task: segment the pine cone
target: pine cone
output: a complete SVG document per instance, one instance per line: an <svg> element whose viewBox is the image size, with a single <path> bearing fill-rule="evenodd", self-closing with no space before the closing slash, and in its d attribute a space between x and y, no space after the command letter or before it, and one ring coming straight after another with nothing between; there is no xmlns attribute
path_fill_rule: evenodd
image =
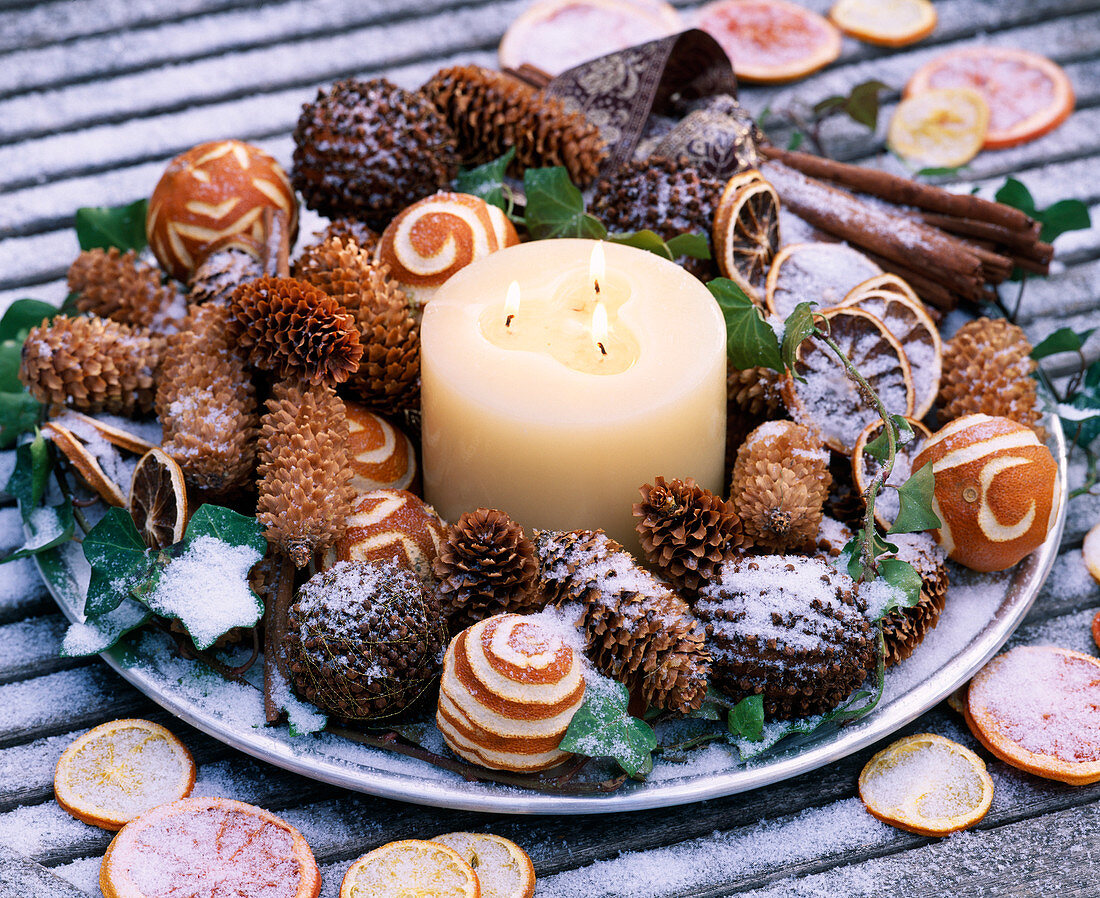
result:
<svg viewBox="0 0 1100 898"><path fill-rule="evenodd" d="M618 171L597 181L590 211L605 224L609 231L634 231L650 229L666 240L684 233L702 233L710 240L715 212L724 188L724 181L703 177L683 159L679 163L660 157L652 157L646 160L626 162ZM686 269L700 277L713 277L717 270L713 260L679 259Z"/></svg>
<svg viewBox="0 0 1100 898"><path fill-rule="evenodd" d="M830 453L829 471L832 482L824 506L825 514L857 530L862 527L865 508L865 503L859 490L855 483L850 458L839 453Z"/></svg>
<svg viewBox="0 0 1100 898"><path fill-rule="evenodd" d="M230 248L207 255L196 268L189 282L188 302L193 305L215 302L228 303L235 289L241 284L261 277L263 273L261 264L252 254L238 248Z"/></svg>
<svg viewBox="0 0 1100 898"><path fill-rule="evenodd" d="M766 421L785 417L780 388L781 376L771 368L757 367L741 370L730 367L727 374L727 421L725 467L727 473L732 471L737 452L751 431Z"/></svg>
<svg viewBox="0 0 1100 898"><path fill-rule="evenodd" d="M323 291L334 299L355 317L357 327L362 331L369 329L380 312L408 307L404 295L386 276L386 272L374 263L366 251L353 242L345 242L342 238L334 237L305 248L294 265L294 276Z"/></svg>
<svg viewBox="0 0 1100 898"><path fill-rule="evenodd" d="M633 505L634 516L639 519L635 527L648 562L652 565L681 592L694 592L713 577L723 561L750 545L744 536L741 522L731 503L698 486L693 479L665 481L663 477L656 477L654 485L644 484L640 489L642 501Z"/></svg>
<svg viewBox="0 0 1100 898"><path fill-rule="evenodd" d="M704 587L694 603L694 611L705 624L709 648L713 654L712 679L734 702L753 694L763 695L765 715L782 720L822 713L838 706L865 678L874 667L875 641L870 625L853 595L852 581L820 558L762 556L732 561L721 567L719 579Z"/></svg>
<svg viewBox="0 0 1100 898"><path fill-rule="evenodd" d="M405 91L382 77L365 81L347 79L319 92L314 103L304 105L295 130L292 181L309 207L330 218L352 217L380 231L402 208L447 186L457 173L454 134L431 102L420 93Z"/></svg>
<svg viewBox="0 0 1100 898"><path fill-rule="evenodd" d="M731 500L741 518L745 532L755 546L771 552L798 551L812 546L820 526L823 505L831 480L828 467L828 454L814 432L793 422L782 421L763 424L752 432L738 451L731 482Z"/></svg>
<svg viewBox="0 0 1100 898"><path fill-rule="evenodd" d="M337 302L320 290L296 279L263 277L240 285L234 292L230 307L229 338L232 343L247 351L250 363L261 370L275 371L281 379L304 378L315 384L323 382L342 383L357 370L363 351L353 317Z"/></svg>
<svg viewBox="0 0 1100 898"><path fill-rule="evenodd" d="M164 339L110 320L85 317L71 318L58 317L31 330L23 345L19 378L34 397L43 404L61 404L88 413L105 412L129 416L147 413L153 409L155 393L154 381L164 353Z"/></svg>
<svg viewBox="0 0 1100 898"><path fill-rule="evenodd" d="M701 706L705 696L711 659L704 646L704 631L682 598L642 567L621 546L598 531L551 532L536 532L535 543L542 569L540 589L554 604L580 603L580 616L577 622L585 634L587 654L600 672L625 684L649 706L682 714Z"/></svg>
<svg viewBox="0 0 1100 898"><path fill-rule="evenodd" d="M363 222L349 218L341 218L330 222L324 230L315 234L315 244L319 245L332 238L339 238L347 248L352 242L368 254L373 254L382 236Z"/></svg>
<svg viewBox="0 0 1100 898"><path fill-rule="evenodd" d="M227 339L229 311L222 303L209 302L192 308L180 333L168 337L168 349L157 385L156 408L163 430L162 448L179 463L189 486L209 496L222 496L246 485L253 471L255 462L255 442L259 424L253 385L248 375L245 358Z"/></svg>
<svg viewBox="0 0 1100 898"><path fill-rule="evenodd" d="M173 287L162 285L160 270L144 263L139 265L133 249L123 254L113 247L106 251L98 248L83 251L71 265L68 274L68 290L77 293L76 306L80 311L135 327L162 329L161 325L173 317L170 313L179 296Z"/></svg>
<svg viewBox="0 0 1100 898"><path fill-rule="evenodd" d="M1032 348L1021 328L1003 319L980 318L964 325L944 347L943 368L939 397L941 424L966 415L978 413L1007 417L1034 429L1041 416L1034 379L1030 375L1036 370L1036 363L1030 357Z"/></svg>
<svg viewBox="0 0 1100 898"><path fill-rule="evenodd" d="M597 128L580 113L566 111L562 102L504 74L473 65L444 68L437 73L421 88L447 120L457 137L459 154L465 164L478 164L500 158L510 146L517 151L511 173L519 176L527 168L564 166L574 183L583 187L592 182L605 155L604 143Z"/></svg>
<svg viewBox="0 0 1100 898"><path fill-rule="evenodd" d="M343 404L328 384L275 383L262 420L259 444L259 497L257 518L265 527L268 540L290 556L298 568L308 563L314 552L328 548L343 534L354 497L350 484L352 475L347 452L349 432Z"/></svg>
<svg viewBox="0 0 1100 898"><path fill-rule="evenodd" d="M540 597L534 590L539 571L534 544L525 535L521 527L503 511L480 508L473 512L464 513L449 530L447 538L433 564L433 571L438 580L443 609L451 624L450 629L455 632L486 618L502 612L522 612L539 603Z"/></svg>
<svg viewBox="0 0 1100 898"><path fill-rule="evenodd" d="M885 664L890 667L909 657L931 629L935 627L944 608L949 581L944 555L928 533L891 535L890 538L899 548L896 557L913 565L923 582L918 603L912 607L896 610L883 619L882 626L885 645Z"/></svg>

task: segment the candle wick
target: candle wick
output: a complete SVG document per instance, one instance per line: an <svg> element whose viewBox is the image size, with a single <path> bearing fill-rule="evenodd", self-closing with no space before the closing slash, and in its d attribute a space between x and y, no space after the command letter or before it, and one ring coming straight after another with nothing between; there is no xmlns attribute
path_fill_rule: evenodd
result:
<svg viewBox="0 0 1100 898"><path fill-rule="evenodd" d="M597 345L602 355L605 356L607 355L607 350L602 342L597 342Z"/></svg>
<svg viewBox="0 0 1100 898"><path fill-rule="evenodd" d="M600 293L600 287L598 279L594 279L594 287L597 297Z"/></svg>
<svg viewBox="0 0 1100 898"><path fill-rule="evenodd" d="M514 314L508 314L506 318L505 326L509 328L515 316Z"/></svg>

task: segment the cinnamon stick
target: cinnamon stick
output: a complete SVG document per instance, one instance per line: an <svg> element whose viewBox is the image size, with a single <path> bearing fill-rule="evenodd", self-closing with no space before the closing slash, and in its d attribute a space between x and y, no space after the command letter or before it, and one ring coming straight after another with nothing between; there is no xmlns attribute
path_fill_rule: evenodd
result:
<svg viewBox="0 0 1100 898"><path fill-rule="evenodd" d="M957 296L941 284L932 281L919 272L903 264L897 263L870 252L864 253L885 271L893 273L904 279L916 292L921 300L927 305L943 311L951 311L957 304Z"/></svg>
<svg viewBox="0 0 1100 898"><path fill-rule="evenodd" d="M927 211L992 223L1012 230L1025 231L1032 227L1034 221L1023 212L1006 205L967 194L954 194L941 188L916 182L909 178L859 166L843 163L802 152L782 150L772 146L762 146L759 151L767 158L779 161L812 177L833 181L858 192L877 196L895 204L913 206Z"/></svg>
<svg viewBox="0 0 1100 898"><path fill-rule="evenodd" d="M264 699L265 717L268 723L276 723L281 715L282 704L278 697L289 687L289 677L282 646L288 627L288 613L293 595L296 569L290 557L282 553L277 577L274 587L265 598L264 627Z"/></svg>
<svg viewBox="0 0 1100 898"><path fill-rule="evenodd" d="M1053 245L1039 241L1040 224L1036 221L1032 228L1025 231L1014 230L988 222L932 213L923 213L920 218L928 224L958 235L988 241L993 244L1003 246L1018 263L1019 258L1029 259L1042 265L1048 265L1053 257Z"/></svg>

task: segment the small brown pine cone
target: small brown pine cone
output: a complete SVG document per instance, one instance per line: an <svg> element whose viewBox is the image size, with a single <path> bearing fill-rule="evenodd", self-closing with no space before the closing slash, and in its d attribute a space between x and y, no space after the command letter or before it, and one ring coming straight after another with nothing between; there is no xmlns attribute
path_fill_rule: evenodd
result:
<svg viewBox="0 0 1100 898"><path fill-rule="evenodd" d="M484 163L500 157L510 147L516 147L513 174L521 174L526 168L564 166L574 183L583 187L592 182L605 155L605 147L598 128L588 122L582 113L567 111L561 102L509 76L473 65L442 68L423 86L422 91L434 102L457 136L459 156L468 164Z"/></svg>
<svg viewBox="0 0 1100 898"><path fill-rule="evenodd" d="M889 539L899 547L896 557L911 564L922 578L920 597L916 605L895 611L883 618L882 625L885 647L885 660L887 667L892 666L909 657L931 629L935 628L945 606L949 577L944 555L928 533L893 535Z"/></svg>
<svg viewBox="0 0 1100 898"><path fill-rule="evenodd" d="M1030 356L1032 348L1021 328L1003 319L980 318L964 325L944 346L942 375L938 401L940 406L939 417L942 424L966 415L978 413L1006 417L1035 429L1041 416L1034 378L1030 376L1037 368Z"/></svg>
<svg viewBox="0 0 1100 898"><path fill-rule="evenodd" d="M503 511L480 508L464 514L448 530L448 535L433 563L433 571L438 580L442 606L453 633L497 613L512 612L521 613L540 603L540 596L534 591L539 571L534 544L525 535L521 527Z"/></svg>
<svg viewBox="0 0 1100 898"><path fill-rule="evenodd" d="M174 287L162 285L160 270L144 263L139 264L133 250L122 253L113 247L106 251L99 248L83 251L71 265L68 274L68 289L77 294L76 306L81 311L131 326L161 330L178 298L178 294Z"/></svg>
<svg viewBox="0 0 1100 898"><path fill-rule="evenodd" d="M745 532L756 547L772 552L798 551L812 547L820 526L823 506L831 480L828 465L828 453L814 432L802 426L786 420L763 424L752 432L738 451L731 483L731 499L742 521Z"/></svg>
<svg viewBox="0 0 1100 898"><path fill-rule="evenodd" d="M324 230L315 234L315 244L321 244L331 238L339 238L345 246L353 243L366 253L372 254L380 241L382 236L372 229L364 222L348 218L339 218L330 222Z"/></svg>
<svg viewBox="0 0 1100 898"><path fill-rule="evenodd" d="M693 479L667 481L657 476L654 485L645 484L640 489L642 501L633 505L634 516L638 519L636 527L646 559L681 592L693 593L712 578L722 562L749 545L733 505L696 484Z"/></svg>
<svg viewBox="0 0 1100 898"><path fill-rule="evenodd" d="M405 410L418 408L420 392L420 348L419 325L405 309L382 312L363 330L364 354L358 370L348 383L348 389L364 404L383 415L396 415Z"/></svg>
<svg viewBox="0 0 1100 898"><path fill-rule="evenodd" d="M188 303L194 305L215 302L228 303L235 289L241 284L259 277L263 274L261 263L251 253L235 248L228 248L211 254L205 257L195 270L189 282Z"/></svg>
<svg viewBox="0 0 1100 898"><path fill-rule="evenodd" d="M227 337L228 308L221 303L209 302L192 308L180 333L168 336L168 348L157 386L156 407L163 429L162 448L180 464L188 485L202 494L221 496L243 487L251 477L255 463L255 443L259 424L254 390L243 354L230 344Z"/></svg>
<svg viewBox="0 0 1100 898"><path fill-rule="evenodd" d="M388 269L375 264L367 252L354 243L335 237L305 248L295 263L294 276L324 291L354 316L360 331L367 331L380 313L394 309L403 309L407 307L406 295L387 277Z"/></svg>
<svg viewBox="0 0 1100 898"><path fill-rule="evenodd" d="M363 351L353 317L336 301L317 288L297 279L264 277L240 285L234 292L230 306L229 339L247 352L250 363L258 369L276 372L281 379L303 378L312 383L342 383L357 370Z"/></svg>
<svg viewBox="0 0 1100 898"><path fill-rule="evenodd" d="M343 403L329 385L301 382L275 383L262 420L259 444L259 494L257 519L265 526L268 541L289 555L299 568L307 564L315 552L326 549L343 535L354 498L347 447L349 431Z"/></svg>
<svg viewBox="0 0 1100 898"><path fill-rule="evenodd" d="M129 416L147 413L154 408L155 381L165 350L164 338L107 319L86 317L71 318L57 317L31 330L23 345L19 378L34 397L42 403L63 405L88 413L105 412Z"/></svg>
<svg viewBox="0 0 1100 898"><path fill-rule="evenodd" d="M711 657L705 648L705 631L682 598L642 567L617 543L598 531L543 532L536 532L535 543L541 566L540 592L558 605L580 604L579 626L586 636L586 653L600 672L627 685L633 696L651 707L682 714L700 707L705 697Z"/></svg>
<svg viewBox="0 0 1100 898"><path fill-rule="evenodd" d="M742 370L729 367L727 377L727 421L725 467L727 473L732 471L737 452L750 432L766 421L785 417L780 388L781 376L771 369L760 366Z"/></svg>

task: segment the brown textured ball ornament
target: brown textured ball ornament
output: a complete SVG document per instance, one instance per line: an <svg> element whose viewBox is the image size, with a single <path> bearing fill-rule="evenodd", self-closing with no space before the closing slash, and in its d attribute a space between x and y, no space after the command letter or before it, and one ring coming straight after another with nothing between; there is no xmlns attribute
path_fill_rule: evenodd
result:
<svg viewBox="0 0 1100 898"><path fill-rule="evenodd" d="M543 624L515 614L493 616L461 632L452 640L444 658L436 722L450 749L467 760L493 769L532 772L553 768L571 756L557 748L572 718L583 701L585 686L580 660L562 638Z"/></svg>
<svg viewBox="0 0 1100 898"><path fill-rule="evenodd" d="M413 494L403 490L374 490L357 497L353 510L346 519L344 535L335 544L337 561L373 561L390 560L415 571L423 580L432 578L432 564L439 552L445 538L444 524L433 509Z"/></svg>
<svg viewBox="0 0 1100 898"><path fill-rule="evenodd" d="M263 212L267 207L286 213L292 244L297 230L297 202L286 173L273 157L256 147L238 140L222 140L199 145L173 159L155 188L148 207L146 233L152 251L163 268L177 280L186 281L206 255L213 250L237 247L253 252L264 243Z"/></svg>
<svg viewBox="0 0 1100 898"><path fill-rule="evenodd" d="M319 708L342 719L364 721L395 715L411 707L433 683L439 671L439 657L448 638L435 596L414 573L392 562L341 563L314 576L302 586L289 610L287 634L283 646L296 691Z"/></svg>

